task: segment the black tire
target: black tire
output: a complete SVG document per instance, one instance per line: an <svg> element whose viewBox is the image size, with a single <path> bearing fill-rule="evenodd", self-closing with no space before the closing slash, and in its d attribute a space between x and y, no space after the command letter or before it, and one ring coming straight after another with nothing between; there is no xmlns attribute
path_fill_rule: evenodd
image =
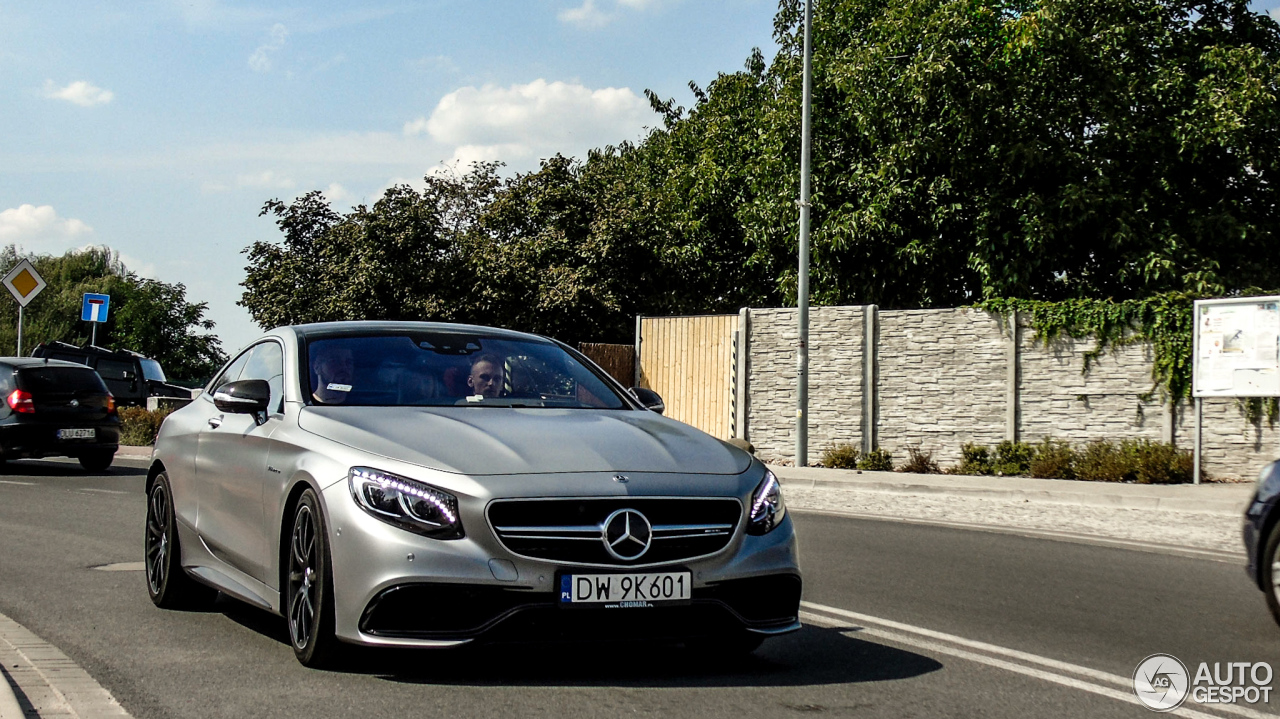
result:
<svg viewBox="0 0 1280 719"><path fill-rule="evenodd" d="M287 539L287 567L284 611L292 648L299 663L312 668L329 665L335 657L338 642L335 636L334 604L332 588L332 574L325 521L317 496L312 489L306 489L296 503Z"/></svg>
<svg viewBox="0 0 1280 719"><path fill-rule="evenodd" d="M114 460L115 450L94 450L96 451L85 453L78 457L79 462L84 469L91 472L100 472L104 471L111 466Z"/></svg>
<svg viewBox="0 0 1280 719"><path fill-rule="evenodd" d="M1280 561L1280 523L1272 528L1266 539L1263 550L1258 559L1259 563L1259 573L1268 608L1276 622L1280 625L1280 586L1276 586L1280 579L1276 570L1280 569L1277 565Z"/></svg>
<svg viewBox="0 0 1280 719"><path fill-rule="evenodd" d="M146 525L144 532L144 565L149 596L156 606L166 609L198 609L206 607L216 599L217 592L191 578L182 568L180 547L174 513L171 487L166 474L162 472L156 478L148 494Z"/></svg>

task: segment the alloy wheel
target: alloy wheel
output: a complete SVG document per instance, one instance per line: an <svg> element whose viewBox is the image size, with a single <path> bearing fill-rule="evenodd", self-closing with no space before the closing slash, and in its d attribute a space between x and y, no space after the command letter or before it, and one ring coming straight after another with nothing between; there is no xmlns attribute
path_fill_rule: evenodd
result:
<svg viewBox="0 0 1280 719"><path fill-rule="evenodd" d="M147 579L152 595L159 595L164 588L169 561L171 525L170 521L169 496L164 482L156 482L150 493L146 523L146 541L145 552Z"/></svg>
<svg viewBox="0 0 1280 719"><path fill-rule="evenodd" d="M304 504L299 506L296 514L290 544L289 572L288 576L290 604L289 611L289 629L294 646L299 649L305 649L311 641L316 611L319 601L318 565L316 547L316 523L310 507Z"/></svg>

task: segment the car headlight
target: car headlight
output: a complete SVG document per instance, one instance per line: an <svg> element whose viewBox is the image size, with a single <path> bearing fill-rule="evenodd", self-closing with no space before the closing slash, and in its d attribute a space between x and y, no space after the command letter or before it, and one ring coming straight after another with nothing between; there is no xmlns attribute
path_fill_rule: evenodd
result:
<svg viewBox="0 0 1280 719"><path fill-rule="evenodd" d="M348 480L352 495L358 505L369 514L388 523L418 534L438 539L457 539L465 536L458 512L458 503L455 496L430 485L400 476L365 467L354 467L349 470Z"/></svg>
<svg viewBox="0 0 1280 719"><path fill-rule="evenodd" d="M762 535L771 531L779 525L785 516L786 510L782 497L780 485L775 475L770 471L766 471L763 480L753 493L750 512L750 517L747 530L749 534Z"/></svg>

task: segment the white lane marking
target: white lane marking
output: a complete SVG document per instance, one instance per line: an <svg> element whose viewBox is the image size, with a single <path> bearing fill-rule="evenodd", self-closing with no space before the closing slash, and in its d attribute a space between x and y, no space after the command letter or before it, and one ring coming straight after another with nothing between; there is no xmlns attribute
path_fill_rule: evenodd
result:
<svg viewBox="0 0 1280 719"><path fill-rule="evenodd" d="M1081 682L1077 680L1030 667L1014 664L998 659L880 629L874 626L861 627L863 633L945 653L1034 676L1036 672L1049 675L1041 678L1070 686L1067 682L1074 682L1087 685L1075 687L1141 704L1132 691L1132 679L1090 668L984 642L972 640L954 635L802 600L801 606L830 615L855 620L865 625L877 625L907 633L1047 667L1123 687L1130 691L1115 694L1115 690ZM1274 719L1274 715L1231 704L1199 705L1203 707L1253 719ZM821 623L840 624L827 617L805 611L806 618ZM1212 716L1187 709L1183 706L1186 711L1192 711L1192 716ZM1189 698L1187 703L1195 703Z"/></svg>
<svg viewBox="0 0 1280 719"><path fill-rule="evenodd" d="M24 486L35 486L36 483L28 482L17 481L7 480L0 480L0 484L6 484Z"/></svg>
<svg viewBox="0 0 1280 719"><path fill-rule="evenodd" d="M1015 535L1115 547L1197 558L1229 563L1238 563L1245 560L1245 552L1188 547L1078 533L1031 528L1008 527L943 520L891 516L838 510L801 508L791 509L795 512L881 521L887 521Z"/></svg>
<svg viewBox="0 0 1280 719"><path fill-rule="evenodd" d="M144 562L139 561L137 562L127 562L107 564L89 567L91 569L99 571L118 572L145 571L145 566Z"/></svg>
<svg viewBox="0 0 1280 719"><path fill-rule="evenodd" d="M68 716L86 719L102 717L106 718L131 719L130 715L113 696L77 664L54 646L46 642L5 615L0 614L0 661L5 668L5 672L41 717Z"/></svg>
<svg viewBox="0 0 1280 719"><path fill-rule="evenodd" d="M115 490L102 489L92 488L80 488L79 492L80 491L87 492L99 493L116 494L120 495L129 494L128 492Z"/></svg>

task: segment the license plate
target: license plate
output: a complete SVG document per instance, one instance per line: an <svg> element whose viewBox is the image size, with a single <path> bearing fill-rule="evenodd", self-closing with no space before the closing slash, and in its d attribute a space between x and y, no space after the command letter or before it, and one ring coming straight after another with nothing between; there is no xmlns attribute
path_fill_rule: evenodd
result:
<svg viewBox="0 0 1280 719"><path fill-rule="evenodd" d="M691 596L691 572L674 572L667 573L611 574L566 574L561 576L560 601L562 605L584 606L588 605L629 608L636 607L649 607L655 605L689 600Z"/></svg>
<svg viewBox="0 0 1280 719"><path fill-rule="evenodd" d="M74 429L62 429L58 430L57 435L59 439L91 439L95 438L95 428L76 428Z"/></svg>

